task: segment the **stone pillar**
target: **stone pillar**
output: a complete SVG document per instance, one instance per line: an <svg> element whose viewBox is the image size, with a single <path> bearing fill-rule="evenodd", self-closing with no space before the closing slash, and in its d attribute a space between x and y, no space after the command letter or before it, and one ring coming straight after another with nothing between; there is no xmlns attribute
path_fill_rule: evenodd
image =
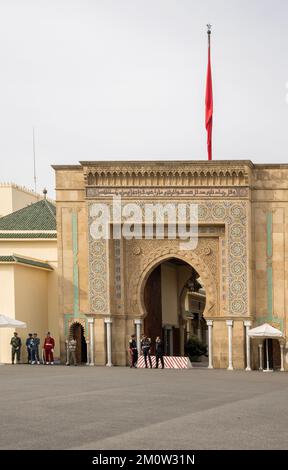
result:
<svg viewBox="0 0 288 470"><path fill-rule="evenodd" d="M112 361L112 334L111 329L112 319L109 317L108 317L104 319L104 321L106 325L106 339L107 357L107 361L106 365L107 367L111 367L113 366Z"/></svg>
<svg viewBox="0 0 288 470"><path fill-rule="evenodd" d="M244 321L244 325L246 330L246 369L244 370L249 371L251 371L251 357L250 350L251 352L250 343L250 337L248 336L248 332L250 328L251 324L251 321Z"/></svg>
<svg viewBox="0 0 288 470"><path fill-rule="evenodd" d="M65 341L66 353L66 365L70 364L69 363L69 355L68 344L68 340Z"/></svg>
<svg viewBox="0 0 288 470"><path fill-rule="evenodd" d="M184 356L184 346L186 342L185 336L186 326L185 322L181 316L179 319L179 323L180 341L180 355L183 356Z"/></svg>
<svg viewBox="0 0 288 470"><path fill-rule="evenodd" d="M169 348L169 353L172 357L173 355L173 329L171 325L164 325L164 354L168 354L167 350L166 352L165 350L166 344ZM169 342L168 342L167 338L169 338ZM169 345L167 344L169 343Z"/></svg>
<svg viewBox="0 0 288 470"><path fill-rule="evenodd" d="M284 345L281 341L280 343L281 359L281 366L280 371L284 371Z"/></svg>
<svg viewBox="0 0 288 470"><path fill-rule="evenodd" d="M186 336L185 341L186 343L189 338L190 336L190 323L191 321L189 317L187 320L186 318Z"/></svg>
<svg viewBox="0 0 288 470"><path fill-rule="evenodd" d="M135 318L134 323L136 327L136 338L138 354L140 357L141 353L141 328L142 320L140 319L136 319Z"/></svg>
<svg viewBox="0 0 288 470"><path fill-rule="evenodd" d="M213 341L212 335L213 327L213 320L207 320L208 332L208 361L209 359L208 369L213 369L213 345L212 347Z"/></svg>
<svg viewBox="0 0 288 470"><path fill-rule="evenodd" d="M174 353L173 348L173 339L174 341L173 334L173 328L172 326L169 328L170 332L170 353L172 357Z"/></svg>
<svg viewBox="0 0 288 470"><path fill-rule="evenodd" d="M259 351L259 370L263 370L263 345L262 343L258 345Z"/></svg>
<svg viewBox="0 0 288 470"><path fill-rule="evenodd" d="M201 322L202 314L200 313L198 314L197 327L197 336L200 342L201 340L202 342L202 333Z"/></svg>
<svg viewBox="0 0 288 470"><path fill-rule="evenodd" d="M90 366L94 366L94 319L93 317L89 317L88 319L89 329L89 336L90 352L89 357L90 355L90 360L89 364Z"/></svg>
<svg viewBox="0 0 288 470"><path fill-rule="evenodd" d="M90 341L88 340L86 340L87 350L87 360L86 364L87 366L90 365Z"/></svg>
<svg viewBox="0 0 288 470"><path fill-rule="evenodd" d="M233 328L233 320L228 320L227 319L226 324L228 328L228 366L227 370L233 370Z"/></svg>
<svg viewBox="0 0 288 470"><path fill-rule="evenodd" d="M269 358L269 345L268 338L265 339L266 345L266 369L263 370L265 371L270 371Z"/></svg>

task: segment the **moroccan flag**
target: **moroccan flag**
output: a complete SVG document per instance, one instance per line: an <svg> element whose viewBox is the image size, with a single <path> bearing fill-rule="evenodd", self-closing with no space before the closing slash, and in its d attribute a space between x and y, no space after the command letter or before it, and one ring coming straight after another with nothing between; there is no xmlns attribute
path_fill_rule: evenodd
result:
<svg viewBox="0 0 288 470"><path fill-rule="evenodd" d="M212 126L213 106L213 102L212 79L211 71L210 54L210 30L208 33L208 61L207 70L206 85L205 108L205 125L207 132L207 144L208 160L212 160Z"/></svg>

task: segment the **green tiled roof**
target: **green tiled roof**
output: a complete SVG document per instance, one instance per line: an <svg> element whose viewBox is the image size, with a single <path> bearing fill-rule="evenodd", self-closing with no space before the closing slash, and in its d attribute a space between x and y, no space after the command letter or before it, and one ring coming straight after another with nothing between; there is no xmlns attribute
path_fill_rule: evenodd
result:
<svg viewBox="0 0 288 470"><path fill-rule="evenodd" d="M16 255L12 255L8 256L0 256L0 264L3 263L14 263L23 264L35 267L38 267L50 270L54 270L53 269L50 264L40 261L32 259L26 258Z"/></svg>
<svg viewBox="0 0 288 470"><path fill-rule="evenodd" d="M0 262L15 262L15 260L13 256L0 256Z"/></svg>
<svg viewBox="0 0 288 470"><path fill-rule="evenodd" d="M0 239L13 239L18 238L25 239L42 238L46 239L51 238L57 238L57 232L53 233L33 232L35 233L19 232L5 233L5 231L1 233L0 234Z"/></svg>
<svg viewBox="0 0 288 470"><path fill-rule="evenodd" d="M50 202L46 199L43 199L39 201L19 210L0 218L0 231L10 230L33 230L37 231L50 230L56 230L56 207Z"/></svg>

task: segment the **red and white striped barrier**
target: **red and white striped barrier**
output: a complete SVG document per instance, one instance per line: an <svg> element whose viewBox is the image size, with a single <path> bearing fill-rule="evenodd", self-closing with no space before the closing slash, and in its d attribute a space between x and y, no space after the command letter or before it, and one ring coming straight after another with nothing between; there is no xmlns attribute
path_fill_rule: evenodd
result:
<svg viewBox="0 0 288 470"><path fill-rule="evenodd" d="M185 369L192 368L192 365L188 357L174 356L163 356L164 360L164 364L165 368L176 369ZM142 354L138 359L137 366L137 368L145 368L145 364L144 357ZM156 365L156 358L155 356L151 356L152 364L152 365L154 369ZM160 369L161 367L161 362L159 359L158 366ZM150 367L149 363L149 359L147 357L147 363L148 367Z"/></svg>

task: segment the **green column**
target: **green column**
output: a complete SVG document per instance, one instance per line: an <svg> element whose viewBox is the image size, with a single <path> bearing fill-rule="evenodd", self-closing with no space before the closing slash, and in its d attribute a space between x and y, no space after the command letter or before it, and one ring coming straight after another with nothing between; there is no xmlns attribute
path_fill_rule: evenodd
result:
<svg viewBox="0 0 288 470"><path fill-rule="evenodd" d="M79 279L78 256L78 219L77 212L72 212L72 238L73 260L73 309L74 317L77 317L79 313Z"/></svg>
<svg viewBox="0 0 288 470"><path fill-rule="evenodd" d="M266 219L266 253L267 257L266 258L267 262L266 266L267 280L267 295L268 317L271 321L273 317L273 268L272 264L273 248L272 232L273 220L273 216L272 212L268 212Z"/></svg>

